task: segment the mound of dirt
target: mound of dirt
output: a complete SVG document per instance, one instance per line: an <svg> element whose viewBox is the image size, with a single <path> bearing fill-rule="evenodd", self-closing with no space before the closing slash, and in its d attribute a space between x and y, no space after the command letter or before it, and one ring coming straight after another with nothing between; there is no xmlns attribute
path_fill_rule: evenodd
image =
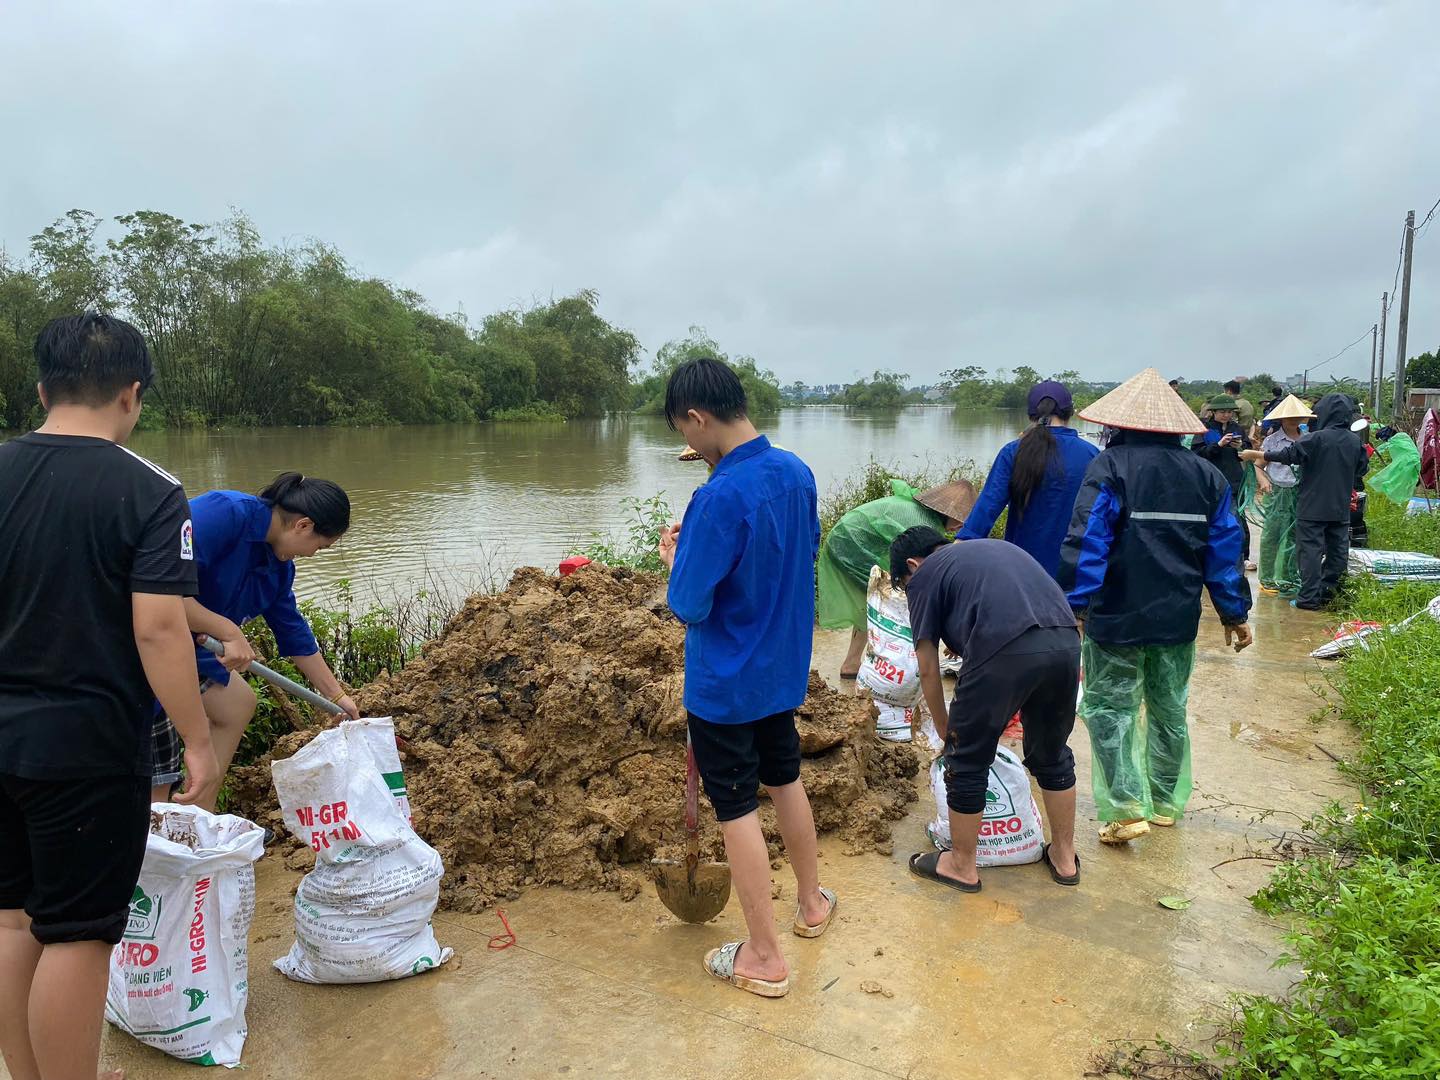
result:
<svg viewBox="0 0 1440 1080"><path fill-rule="evenodd" d="M529 568L518 570L504 593L472 596L442 634L402 671L355 694L364 716L393 716L397 734L406 741L403 757L415 828L445 859L442 904L463 911L478 910L535 883L610 889L633 897L647 880L647 862L656 855L675 855L683 845L685 711L682 704L684 630L665 605L662 578L593 565L563 579ZM796 716L803 749L802 774L820 832L840 832L849 851L891 850L890 825L916 797L917 754L911 746L878 740L870 703L832 690L812 671L807 700ZM232 775L237 811L264 825L281 826L266 761ZM724 857L719 831L707 806L702 809L702 853ZM762 798L761 821L777 858L780 838L772 807ZM279 740L272 757L289 757L309 740L301 731ZM301 865L305 852L291 851L288 864Z"/></svg>

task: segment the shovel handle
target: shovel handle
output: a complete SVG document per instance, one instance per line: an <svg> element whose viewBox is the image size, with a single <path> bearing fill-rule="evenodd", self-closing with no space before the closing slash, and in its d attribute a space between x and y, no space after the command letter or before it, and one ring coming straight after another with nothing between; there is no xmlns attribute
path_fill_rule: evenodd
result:
<svg viewBox="0 0 1440 1080"><path fill-rule="evenodd" d="M692 743L687 724L686 755L686 801L685 814L686 836L686 857L687 875L693 892L699 860L699 776Z"/></svg>
<svg viewBox="0 0 1440 1080"><path fill-rule="evenodd" d="M248 670L273 685L291 695L299 698L329 714L338 716L345 715L345 710L335 703L258 662L251 662ZM221 643L206 635L198 635L198 643L205 649L218 657L224 655L224 648Z"/></svg>

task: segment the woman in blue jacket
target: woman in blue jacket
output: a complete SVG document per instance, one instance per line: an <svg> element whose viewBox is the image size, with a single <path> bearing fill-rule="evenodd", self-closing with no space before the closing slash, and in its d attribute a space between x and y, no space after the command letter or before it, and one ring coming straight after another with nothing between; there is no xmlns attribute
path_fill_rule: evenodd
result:
<svg viewBox="0 0 1440 1080"><path fill-rule="evenodd" d="M996 457L979 498L957 535L957 540L987 538L1008 503L1009 511L1003 539L1027 551L1054 578L1058 572L1061 548L1087 467L1100 450L1068 425L1074 410L1072 395L1062 383L1047 380L1034 386L1028 395L1027 412L1034 424L1022 437L1005 445Z"/></svg>
<svg viewBox="0 0 1440 1080"><path fill-rule="evenodd" d="M192 550L199 578L199 595L184 600L189 629L219 641L225 647L223 660L198 647L196 655L204 708L210 721L212 742L222 779L256 708L256 696L244 679L231 679L231 673L246 670L257 655L240 628L249 619L263 616L273 633L279 655L289 658L314 688L356 720L360 713L327 664L306 619L298 610L294 593L295 559L312 556L334 544L348 529L350 518L349 496L335 483L290 472L279 475L258 497L237 491L210 491L191 500ZM154 724L153 801L165 801L180 776L181 750L169 718L159 713Z"/></svg>

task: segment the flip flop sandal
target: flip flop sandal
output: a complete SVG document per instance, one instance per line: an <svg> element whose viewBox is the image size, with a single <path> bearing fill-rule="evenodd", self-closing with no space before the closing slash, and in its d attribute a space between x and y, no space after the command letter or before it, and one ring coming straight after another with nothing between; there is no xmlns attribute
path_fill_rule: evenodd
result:
<svg viewBox="0 0 1440 1080"><path fill-rule="evenodd" d="M849 673L841 672L838 677L843 681L856 681L858 678L858 673Z"/></svg>
<svg viewBox="0 0 1440 1080"><path fill-rule="evenodd" d="M1062 875L1051 860L1049 854L1051 845L1045 844L1042 848L1042 860L1046 866L1053 880L1058 884L1064 886L1077 886L1080 881L1080 858L1077 853L1075 858L1076 870L1073 875Z"/></svg>
<svg viewBox="0 0 1440 1080"><path fill-rule="evenodd" d="M768 981L737 975L734 970L736 957L743 942L735 941L711 950L704 957L703 966L709 974L738 988L764 998L777 998L785 996L789 990L789 977L779 981Z"/></svg>
<svg viewBox="0 0 1440 1080"><path fill-rule="evenodd" d="M1118 845L1123 844L1146 835L1150 832L1150 825L1144 818L1126 822L1111 821L1106 823L1099 833L1099 838L1102 843L1112 845Z"/></svg>
<svg viewBox="0 0 1440 1080"><path fill-rule="evenodd" d="M792 931L798 936L804 938L818 938L827 930L833 919L838 908L838 899L836 893L829 888L821 887L819 891L824 898L829 902L829 909L822 923L812 926L805 923L798 904Z"/></svg>
<svg viewBox="0 0 1440 1080"><path fill-rule="evenodd" d="M938 862L942 852L926 852L913 854L909 861L910 872L921 878L939 883L965 893L979 893L982 888L982 882L967 883L941 875L938 871Z"/></svg>

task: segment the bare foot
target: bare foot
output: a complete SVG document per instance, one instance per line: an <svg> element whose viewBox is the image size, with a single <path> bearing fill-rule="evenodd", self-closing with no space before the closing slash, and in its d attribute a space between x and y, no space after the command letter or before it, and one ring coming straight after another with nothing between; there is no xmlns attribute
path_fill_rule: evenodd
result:
<svg viewBox="0 0 1440 1080"><path fill-rule="evenodd" d="M959 865L959 861L952 851L947 851L942 852L936 866L936 872L942 876L966 884L973 885L979 881L978 868L974 865L963 867Z"/></svg>
<svg viewBox="0 0 1440 1080"><path fill-rule="evenodd" d="M96 1080L124 1080L125 1074L123 1069L116 1069L99 1073Z"/></svg>
<svg viewBox="0 0 1440 1080"><path fill-rule="evenodd" d="M736 954L734 969L736 974L748 978L774 982L783 981L788 975L788 966L781 954L762 961L747 940Z"/></svg>
<svg viewBox="0 0 1440 1080"><path fill-rule="evenodd" d="M1048 856L1051 863L1059 874L1066 877L1072 877L1077 871L1076 854L1072 845L1063 855L1053 842L1048 848Z"/></svg>
<svg viewBox="0 0 1440 1080"><path fill-rule="evenodd" d="M806 898L800 902L801 919L806 926L813 927L821 925L829 915L831 908L830 901L817 889L812 897Z"/></svg>

